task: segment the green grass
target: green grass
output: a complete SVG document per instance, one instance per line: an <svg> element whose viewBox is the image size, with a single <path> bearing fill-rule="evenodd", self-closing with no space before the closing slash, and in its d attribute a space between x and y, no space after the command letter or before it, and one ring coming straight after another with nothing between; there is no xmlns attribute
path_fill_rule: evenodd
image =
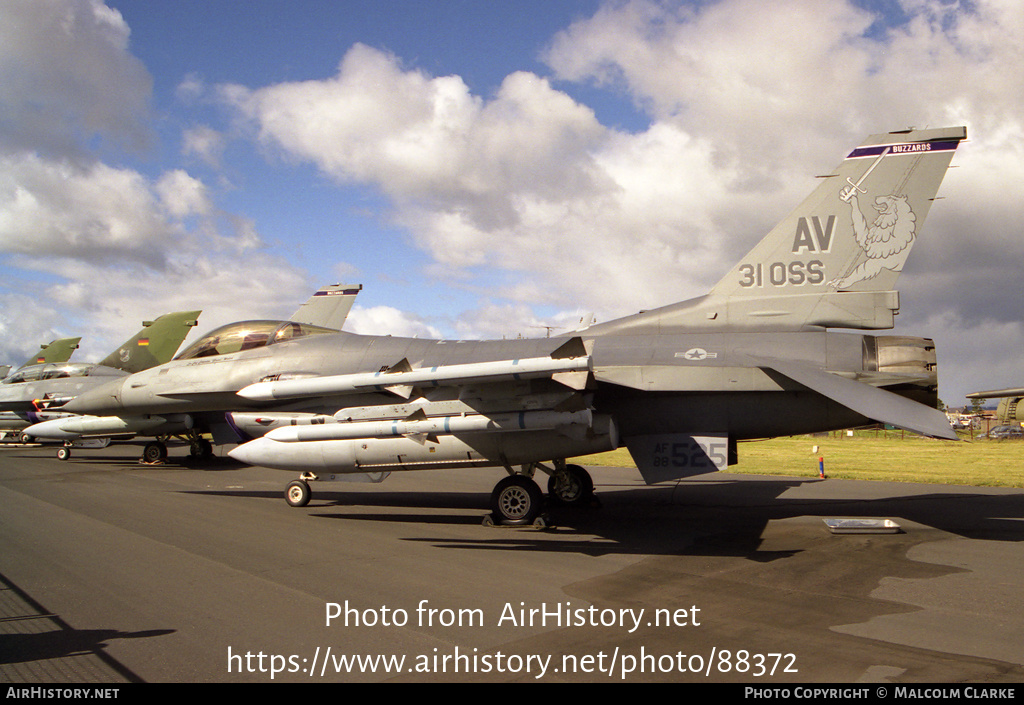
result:
<svg viewBox="0 0 1024 705"><path fill-rule="evenodd" d="M832 478L980 486L1024 487L1024 441L992 441L958 442L933 440L898 431L893 432L857 431L852 437L841 431L824 437L799 436L738 443L739 464L729 468L730 472L753 474L817 477L819 457L824 458L825 476ZM615 451L574 459L577 464L635 467L625 447Z"/></svg>

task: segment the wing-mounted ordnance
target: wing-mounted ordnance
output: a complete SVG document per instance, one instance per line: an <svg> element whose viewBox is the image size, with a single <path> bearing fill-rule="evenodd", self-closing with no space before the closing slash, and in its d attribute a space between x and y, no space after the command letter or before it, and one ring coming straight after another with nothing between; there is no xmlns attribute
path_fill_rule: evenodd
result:
<svg viewBox="0 0 1024 705"><path fill-rule="evenodd" d="M610 416L596 415L588 410L576 412L542 411L490 416L481 415L398 420L390 422L362 422L282 427L232 450L230 456L243 462L274 468L308 471L328 471L341 474L363 472L367 469L399 469L404 470L494 465L496 459L508 466L533 462L537 456L568 457L612 450L618 446L618 432Z"/></svg>
<svg viewBox="0 0 1024 705"><path fill-rule="evenodd" d="M169 414L163 416L153 415L125 417L109 416L67 416L44 421L31 427L33 437L46 439L67 441L86 438L143 434L150 435L179 434L192 428L193 422L191 416L184 414Z"/></svg>
<svg viewBox="0 0 1024 705"><path fill-rule="evenodd" d="M233 422L250 436L261 436L229 452L232 458L261 466L344 475L374 470L480 466L499 462L507 466L533 462L538 457L566 457L610 450L618 446L618 431L610 416L594 414L586 388L593 369L589 351L580 337L570 339L548 356L413 368L405 359L381 372L262 381L238 392L249 400L267 401L349 394L393 394L408 402L347 407L329 417L288 413L232 414Z"/></svg>
<svg viewBox="0 0 1024 705"><path fill-rule="evenodd" d="M238 391L239 396L254 401L267 401L366 392L387 392L408 399L416 388L463 385L482 382L495 383L548 377L574 389L583 389L591 366L591 359L580 338L573 338L546 357L515 359L439 366L413 369L405 358L384 371L291 379L279 379L257 382Z"/></svg>
<svg viewBox="0 0 1024 705"><path fill-rule="evenodd" d="M574 412L562 412L550 410L512 412L492 415L474 414L451 416L428 417L421 409L407 418L384 421L368 421L280 427L268 432L265 437L272 440L286 443L331 440L397 437L409 437L421 443L441 435L489 432L506 432L530 430L552 430L564 427L568 433L571 428L591 428L594 414L588 409Z"/></svg>

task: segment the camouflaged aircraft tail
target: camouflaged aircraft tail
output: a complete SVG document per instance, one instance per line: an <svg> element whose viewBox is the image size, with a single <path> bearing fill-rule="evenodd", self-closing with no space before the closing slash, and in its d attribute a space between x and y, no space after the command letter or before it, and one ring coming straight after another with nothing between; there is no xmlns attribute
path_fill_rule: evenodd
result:
<svg viewBox="0 0 1024 705"><path fill-rule="evenodd" d="M196 326L198 317L201 311L184 311L164 315L153 321L143 322L143 329L100 362L101 365L120 369L130 373L138 372L171 360L192 327Z"/></svg>
<svg viewBox="0 0 1024 705"><path fill-rule="evenodd" d="M36 364L57 363L67 362L70 358L75 350L79 347L80 337L74 337L55 340L48 344L42 345L40 350L26 361L19 369Z"/></svg>

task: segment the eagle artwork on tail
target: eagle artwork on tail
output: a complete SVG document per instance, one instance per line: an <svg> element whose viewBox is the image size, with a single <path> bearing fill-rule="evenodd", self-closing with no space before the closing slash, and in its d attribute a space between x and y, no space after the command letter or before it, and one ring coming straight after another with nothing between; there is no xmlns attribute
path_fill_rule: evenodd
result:
<svg viewBox="0 0 1024 705"><path fill-rule="evenodd" d="M907 201L906 196L887 195L876 198L873 205L878 214L874 222L869 225L860 208L855 189L845 189L839 197L850 204L852 221L855 237L867 258L845 277L834 280L829 283L838 290L846 289L857 282L873 278L883 270L900 272L915 238L916 218Z"/></svg>

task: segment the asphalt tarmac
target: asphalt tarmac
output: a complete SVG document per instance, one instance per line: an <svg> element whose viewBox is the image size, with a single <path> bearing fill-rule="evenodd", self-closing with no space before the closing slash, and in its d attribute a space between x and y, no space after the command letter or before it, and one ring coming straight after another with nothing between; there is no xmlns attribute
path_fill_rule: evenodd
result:
<svg viewBox="0 0 1024 705"><path fill-rule="evenodd" d="M316 484L310 506L292 509L282 498L290 473L243 466L223 457L191 465L175 450L165 466L140 466L133 446L79 452L66 463L55 459L53 447L0 446L0 683L485 681L500 682L738 682L765 685L791 683L1021 682L1024 676L1024 614L1024 490L727 475L647 488L633 469L591 467L600 507L549 510L550 529L486 527L490 490L503 473L500 469L398 473L379 484ZM822 520L831 517L893 518L902 529L892 534L832 534Z"/></svg>

